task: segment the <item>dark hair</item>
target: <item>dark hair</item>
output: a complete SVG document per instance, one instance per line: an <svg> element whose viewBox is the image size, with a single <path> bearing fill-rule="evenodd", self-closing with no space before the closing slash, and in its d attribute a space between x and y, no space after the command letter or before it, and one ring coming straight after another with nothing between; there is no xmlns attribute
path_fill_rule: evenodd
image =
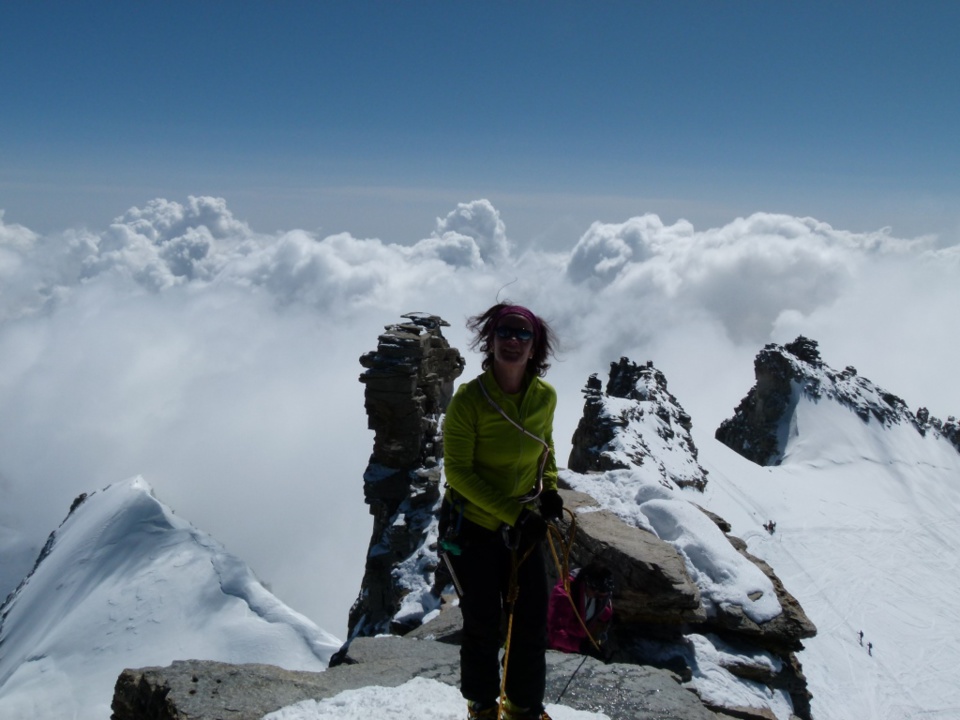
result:
<svg viewBox="0 0 960 720"><path fill-rule="evenodd" d="M494 334L499 321L504 314L512 314L503 311L517 306L508 301L494 305L481 314L469 318L466 325L474 334L474 338L470 345L471 349L483 353L482 369L486 370L493 366ZM528 363L528 370L542 377L550 366L548 359L554 352L554 342L553 333L546 321L530 312L525 311L535 318L532 356Z"/></svg>

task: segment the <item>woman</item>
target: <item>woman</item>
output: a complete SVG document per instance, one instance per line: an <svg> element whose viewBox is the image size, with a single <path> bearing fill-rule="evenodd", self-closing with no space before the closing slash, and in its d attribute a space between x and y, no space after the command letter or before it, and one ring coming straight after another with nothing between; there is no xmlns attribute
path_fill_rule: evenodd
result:
<svg viewBox="0 0 960 720"><path fill-rule="evenodd" d="M552 332L546 323L525 307L501 302L467 321L475 336L471 347L484 353L483 374L459 387L447 410L444 423L444 467L448 486L441 515L441 533L458 581L463 622L461 649L461 690L468 703L468 719L498 718L497 700L500 695L501 618L507 609L514 561L518 562L504 702L499 715L507 720L549 720L543 708L548 590L541 542L547 533L546 520L562 516L562 501L556 490L557 474L553 450L553 423L557 392L543 380L553 348Z"/></svg>

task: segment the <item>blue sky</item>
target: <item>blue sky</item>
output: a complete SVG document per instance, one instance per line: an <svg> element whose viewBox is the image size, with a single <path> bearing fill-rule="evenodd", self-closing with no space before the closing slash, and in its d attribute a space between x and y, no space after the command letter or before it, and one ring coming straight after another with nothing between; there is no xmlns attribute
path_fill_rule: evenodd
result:
<svg viewBox="0 0 960 720"><path fill-rule="evenodd" d="M570 246L594 219L615 222L652 211L670 222L682 217L705 229L756 211L809 215L844 229L867 231L890 225L901 237L933 232L955 241L960 227L960 82L960 2L250 2L102 2L41 0L5 4L0 25L0 205L6 220L42 232L78 225L101 228L128 208L156 197L183 201L189 194L225 196L235 214L262 231L301 228L409 243L421 239L455 203L486 197L497 206L516 241Z"/></svg>

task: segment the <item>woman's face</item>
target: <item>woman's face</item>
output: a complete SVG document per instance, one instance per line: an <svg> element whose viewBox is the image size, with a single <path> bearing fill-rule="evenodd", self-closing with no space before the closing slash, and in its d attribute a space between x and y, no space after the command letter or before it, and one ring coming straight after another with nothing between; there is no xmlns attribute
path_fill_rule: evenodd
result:
<svg viewBox="0 0 960 720"><path fill-rule="evenodd" d="M533 354L533 326L525 317L518 315L506 315L499 322L493 336L493 352L495 364L506 367L515 366L526 368L526 364Z"/></svg>

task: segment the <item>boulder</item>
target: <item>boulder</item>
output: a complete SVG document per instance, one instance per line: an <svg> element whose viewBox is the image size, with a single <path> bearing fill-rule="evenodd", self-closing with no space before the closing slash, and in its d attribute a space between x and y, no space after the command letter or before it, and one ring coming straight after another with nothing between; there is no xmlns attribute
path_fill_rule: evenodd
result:
<svg viewBox="0 0 960 720"><path fill-rule="evenodd" d="M706 614L701 603L699 589L688 575L683 558L675 549L652 534L627 524L610 511L600 509L599 504L589 495L561 488L564 505L576 513L576 533L570 556L572 566L581 566L591 561L600 562L614 573L616 592L615 602L618 624L630 625L644 623L678 626L686 623L706 621ZM558 524L564 534L569 535L570 522L566 517Z"/></svg>

